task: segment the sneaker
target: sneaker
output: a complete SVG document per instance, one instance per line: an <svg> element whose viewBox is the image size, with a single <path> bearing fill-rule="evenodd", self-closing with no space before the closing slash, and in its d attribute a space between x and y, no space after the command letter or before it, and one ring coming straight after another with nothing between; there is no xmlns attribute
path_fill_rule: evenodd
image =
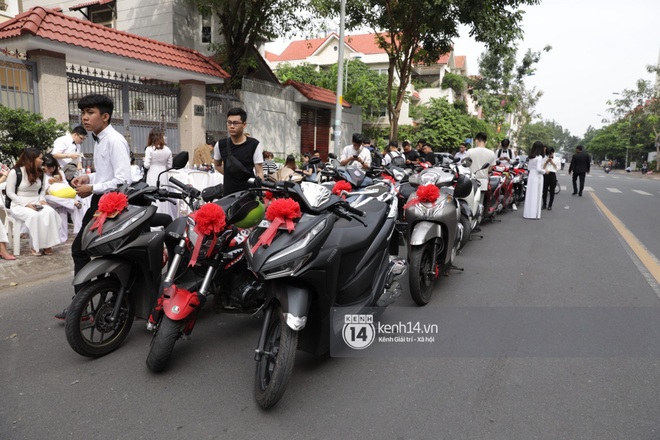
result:
<svg viewBox="0 0 660 440"><path fill-rule="evenodd" d="M547 209L545 205L542 205L542 210L543 210Z"/></svg>
<svg viewBox="0 0 660 440"><path fill-rule="evenodd" d="M550 206L546 209L549 211L552 210L552 206Z"/></svg>
<svg viewBox="0 0 660 440"><path fill-rule="evenodd" d="M66 316L67 309L66 308L62 310L64 311L58 313L54 315L55 318L61 320L65 320Z"/></svg>
<svg viewBox="0 0 660 440"><path fill-rule="evenodd" d="M512 205L512 209L513 211L517 211L517 206L514 202Z"/></svg>

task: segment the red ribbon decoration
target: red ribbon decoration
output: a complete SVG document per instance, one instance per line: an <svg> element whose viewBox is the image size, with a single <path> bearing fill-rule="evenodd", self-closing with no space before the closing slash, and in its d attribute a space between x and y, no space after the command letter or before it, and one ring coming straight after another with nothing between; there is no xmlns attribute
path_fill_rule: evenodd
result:
<svg viewBox="0 0 660 440"><path fill-rule="evenodd" d="M94 215L96 219L90 228L90 231L97 229L99 235L101 235L103 225L107 218L113 218L120 214L128 205L128 198L125 194L117 192L112 192L104 194L99 200L98 208Z"/></svg>
<svg viewBox="0 0 660 440"><path fill-rule="evenodd" d="M436 185L432 184L428 184L419 187L416 192L416 197L409 201L402 209L406 209L419 203L435 203L440 195L440 191Z"/></svg>
<svg viewBox="0 0 660 440"><path fill-rule="evenodd" d="M206 203L199 210L192 213L189 216L195 220L195 226L194 230L197 234L197 238L191 259L188 266L195 266L203 243L204 238L208 235L213 234L213 237L206 255L207 258L211 255L217 241L217 234L223 231L226 226L226 216L222 207L214 203Z"/></svg>
<svg viewBox="0 0 660 440"><path fill-rule="evenodd" d="M352 185L348 182L344 180L340 180L334 184L332 191L332 193L338 196L341 196L342 191L350 192L352 189Z"/></svg>
<svg viewBox="0 0 660 440"><path fill-rule="evenodd" d="M300 205L292 199L285 198L273 200L267 208L265 216L271 223L269 227L262 233L257 242L251 250L252 254L262 245L270 246L280 226L285 225L290 234L295 228L294 219L301 217Z"/></svg>
<svg viewBox="0 0 660 440"><path fill-rule="evenodd" d="M274 197L273 193L269 191L265 191L263 195L264 204L265 208L267 208L274 198Z"/></svg>

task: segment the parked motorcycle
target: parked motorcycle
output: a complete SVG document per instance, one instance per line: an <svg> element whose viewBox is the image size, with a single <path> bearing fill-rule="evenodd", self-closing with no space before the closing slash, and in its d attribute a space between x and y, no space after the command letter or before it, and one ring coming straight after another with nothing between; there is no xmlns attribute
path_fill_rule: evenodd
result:
<svg viewBox="0 0 660 440"><path fill-rule="evenodd" d="M432 290L440 275L450 269L458 252L463 233L468 233L460 222L461 214L457 199L467 197L473 189L471 180L463 175L459 175L449 167L435 167L424 170L419 174L410 177L410 183L418 189L413 193L405 207L405 218L408 224L408 236L407 244L410 269L409 280L412 299L420 306L426 305L431 298Z"/></svg>
<svg viewBox="0 0 660 440"><path fill-rule="evenodd" d="M512 169L513 177L513 194L515 203L521 203L525 199L526 193L528 171L527 167L527 163L517 163Z"/></svg>
<svg viewBox="0 0 660 440"><path fill-rule="evenodd" d="M256 364L254 394L258 405L265 409L274 406L283 396L290 378L297 348L318 355L328 352L330 344L330 312L333 307L349 306L358 312L366 307L385 306L400 297L401 287L397 280L405 274L408 265L403 259L391 257L388 253L388 243L395 227L396 206L370 198L357 209L322 185L304 182L298 185L285 182L274 184L263 182L265 187L282 197L270 203L266 213L267 222L260 224L250 236L246 245L246 253L249 267L263 280L266 293L264 320L255 355Z"/></svg>
<svg viewBox="0 0 660 440"><path fill-rule="evenodd" d="M468 157L461 162L457 161L455 166L458 173L469 179L472 183L472 188L469 194L465 197L458 198L461 212L461 223L463 227L463 232L460 244L461 250L471 238L474 232L478 231L483 217L483 204L481 198L480 181L473 176L470 167L472 159ZM484 238L479 235L478 238Z"/></svg>
<svg viewBox="0 0 660 440"><path fill-rule="evenodd" d="M262 304L264 297L261 285L247 268L244 257L243 244L252 228L263 219L264 207L254 193L244 192L227 196L211 204L207 204L180 221L176 230L171 233L178 241L172 262L164 279L160 297L149 319L149 328L155 330L146 363L151 372L161 372L166 368L177 340L192 333L198 316L210 294L218 295L214 303L229 311L241 313L255 313ZM170 180L178 186L183 186L178 180Z"/></svg>
<svg viewBox="0 0 660 440"><path fill-rule="evenodd" d="M146 319L156 301L163 268L170 257L165 247L170 233L176 226L174 221L162 231L150 231L150 224L158 209L151 202L173 199L184 199L192 209L200 193L187 188L181 192L172 192L167 189L149 186L143 182L123 186L119 191L105 194L99 202L98 216L84 228L81 247L94 258L75 275L73 285L82 287L67 309L65 332L67 340L72 349L83 356L92 357L103 356L117 349L128 335L135 317ZM176 165L181 168L188 156Z"/></svg>

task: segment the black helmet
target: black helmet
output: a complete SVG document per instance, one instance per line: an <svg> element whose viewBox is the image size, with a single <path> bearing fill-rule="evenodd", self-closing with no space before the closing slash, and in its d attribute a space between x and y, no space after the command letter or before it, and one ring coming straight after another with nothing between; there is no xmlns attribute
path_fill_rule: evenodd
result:
<svg viewBox="0 0 660 440"><path fill-rule="evenodd" d="M464 175L460 175L457 179L456 184L454 190L454 196L457 198L463 198L469 196L473 188L471 179Z"/></svg>

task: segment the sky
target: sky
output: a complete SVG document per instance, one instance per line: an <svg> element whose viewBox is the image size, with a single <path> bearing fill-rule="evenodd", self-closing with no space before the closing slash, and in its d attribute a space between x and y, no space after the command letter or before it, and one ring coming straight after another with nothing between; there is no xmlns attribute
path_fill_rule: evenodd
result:
<svg viewBox="0 0 660 440"><path fill-rule="evenodd" d="M535 75L527 78L525 82L528 88L534 87L544 92L535 109L544 119L553 120L576 136L582 137L589 126L600 128L605 125L601 120L611 118L611 114L607 113L607 101L618 98L612 93L635 88L638 79L655 81L655 76L645 71L648 64L657 64L660 54L660 0L545 0L539 5L526 7L522 25L524 39L518 45L519 58L529 49L540 51L547 45L553 46L551 52L543 52ZM467 55L469 74L478 74L478 58L484 47L467 38L460 38L454 45L455 55Z"/></svg>
<svg viewBox="0 0 660 440"><path fill-rule="evenodd" d="M648 64L657 64L660 56L660 0L542 0L540 5L526 7L522 25L524 37L518 44L518 54L520 58L527 50L540 51L547 45L552 46L552 51L543 53L535 75L527 78L525 82L528 88L534 87L544 93L535 109L545 120L554 120L574 136L582 137L589 126L600 128L605 125L601 120L612 118L607 112L607 101L617 98L613 93L636 88L637 80L642 79L655 81L655 76L645 71ZM485 48L469 38L466 33L454 43L455 55L467 55L468 74L478 74L478 58ZM285 47L280 43L267 49L279 53Z"/></svg>

